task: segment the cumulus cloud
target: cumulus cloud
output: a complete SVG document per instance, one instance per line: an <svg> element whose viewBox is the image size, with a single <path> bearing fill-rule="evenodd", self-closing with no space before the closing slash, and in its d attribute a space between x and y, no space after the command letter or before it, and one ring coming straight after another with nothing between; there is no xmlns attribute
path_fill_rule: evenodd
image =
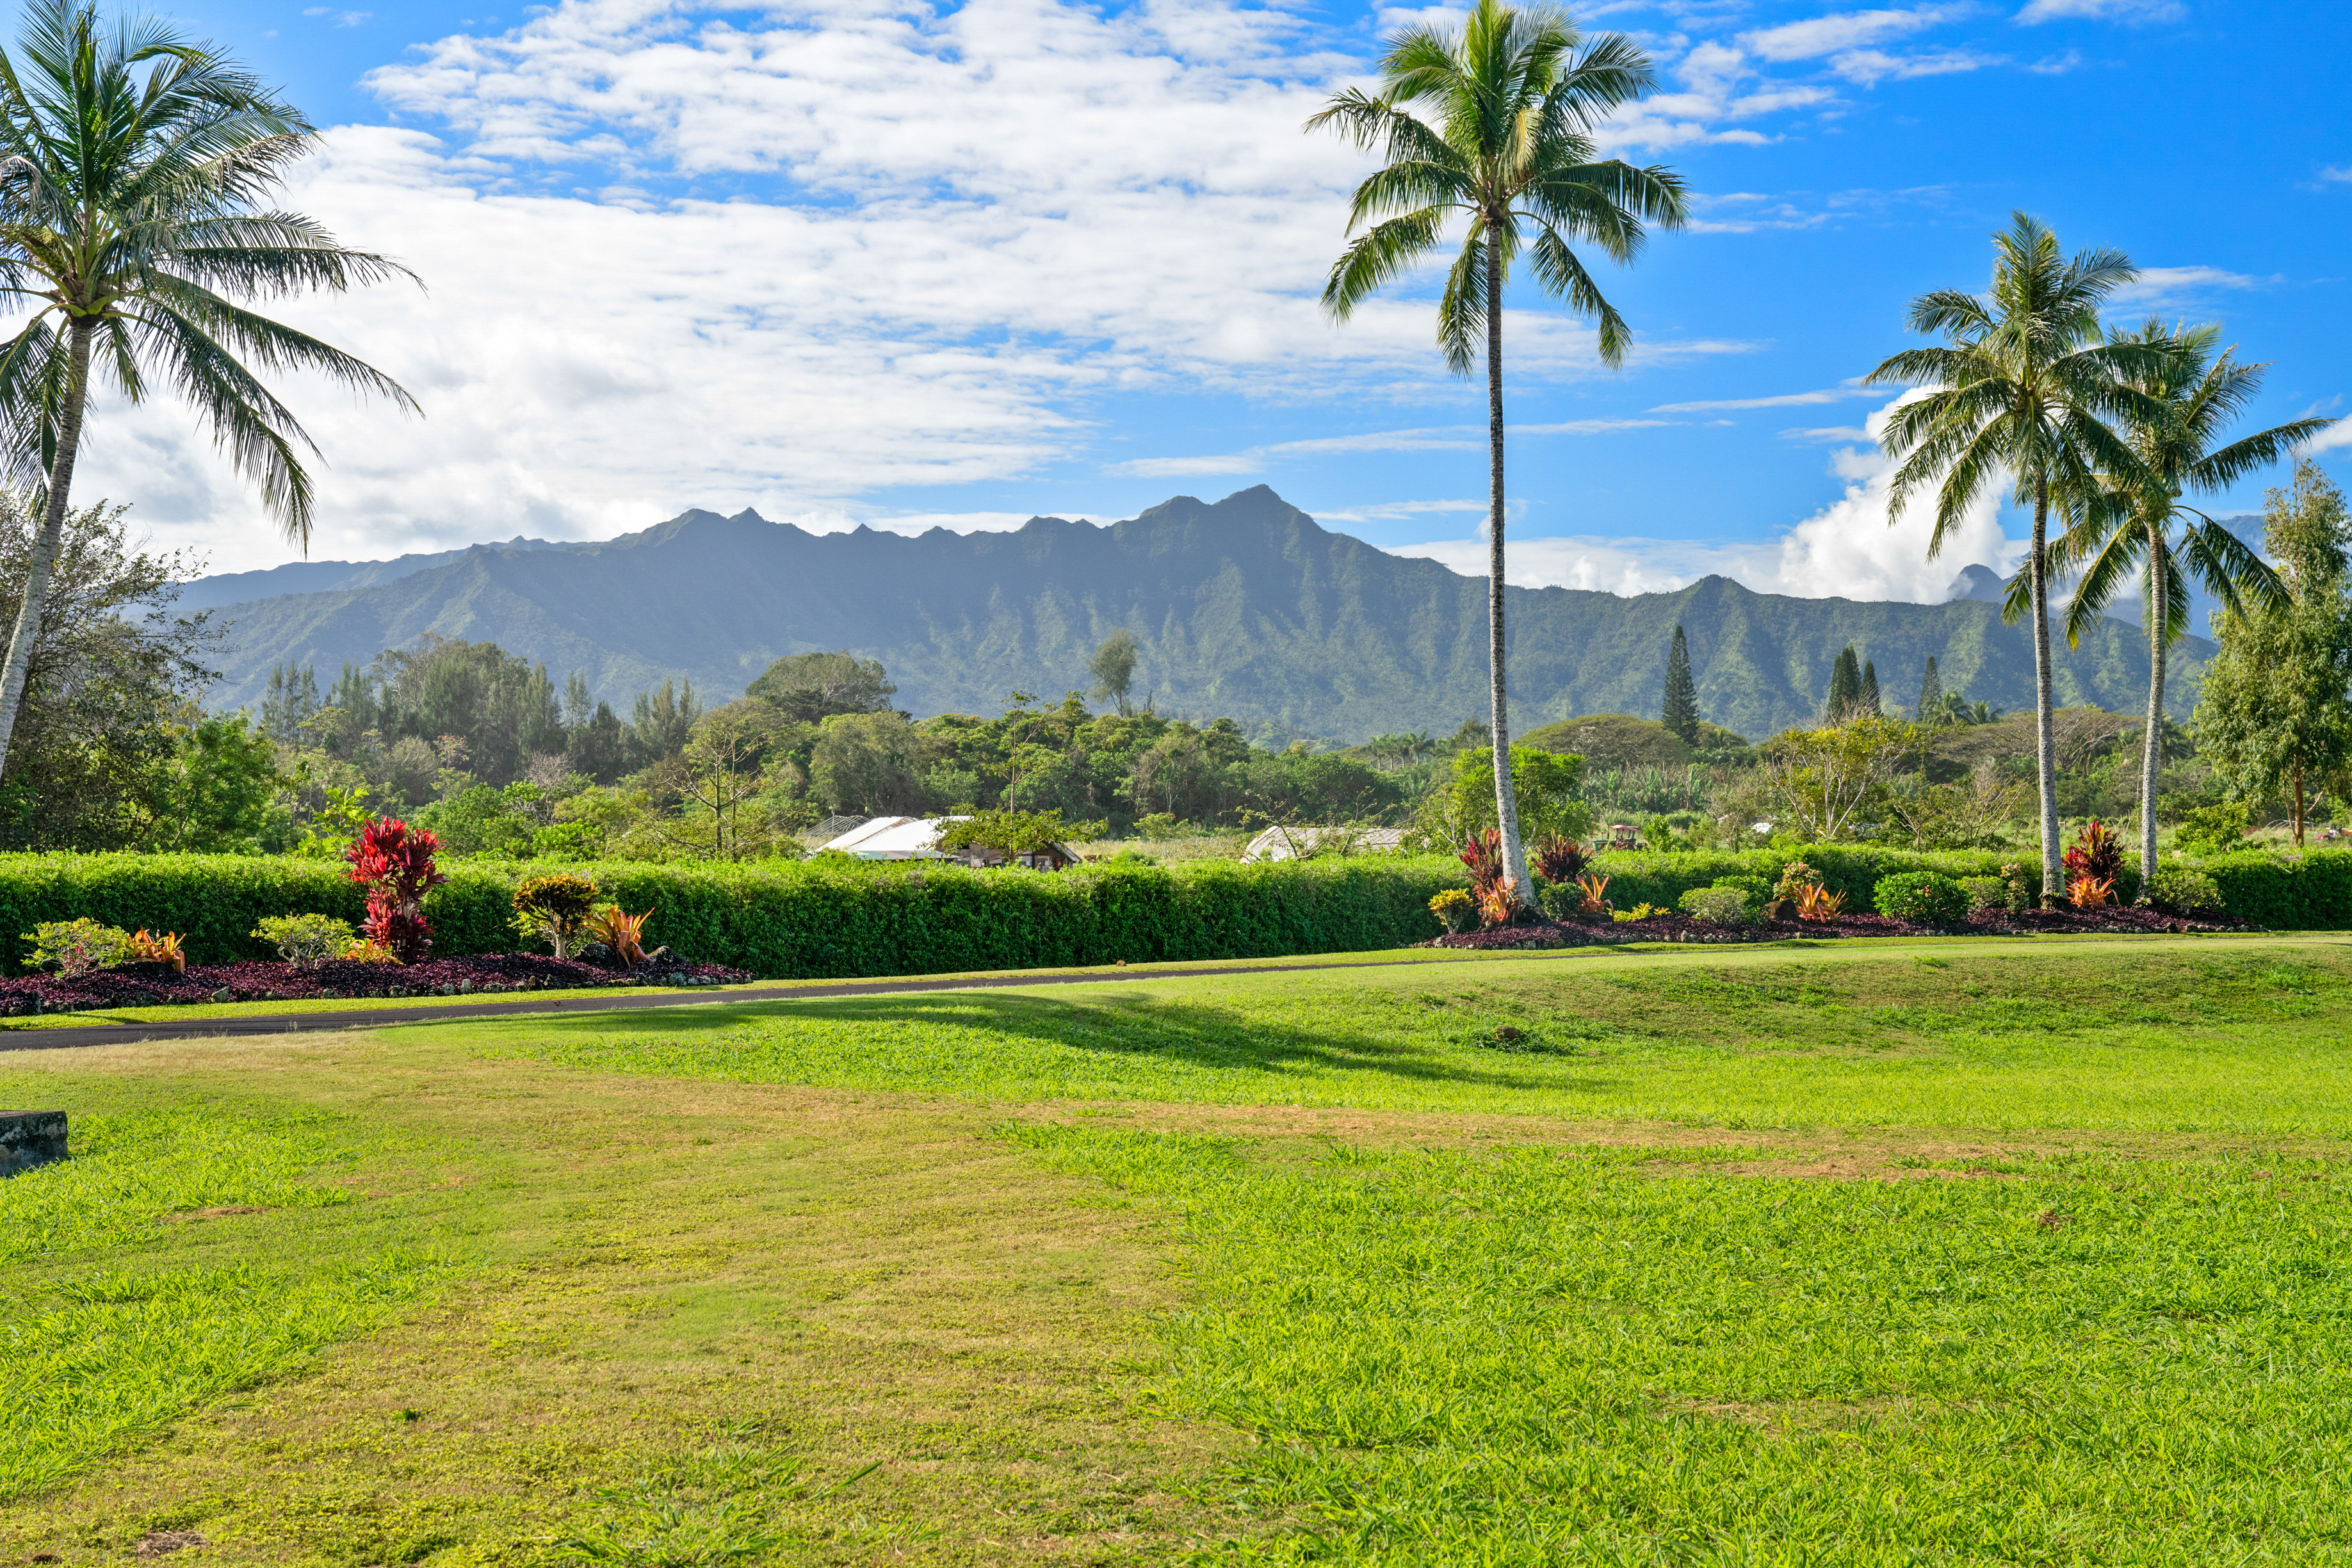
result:
<svg viewBox="0 0 2352 1568"><path fill-rule="evenodd" d="M2280 277L2262 278L2208 266L2142 267L2136 281L2116 290L2109 298L2120 308L2148 308L2187 303L2218 291L2242 291L2281 281Z"/></svg>
<svg viewBox="0 0 2352 1568"><path fill-rule="evenodd" d="M2352 450L2352 420L2340 420L2304 444L2301 450L2306 454L2315 455L2325 452Z"/></svg>
<svg viewBox="0 0 2352 1568"><path fill-rule="evenodd" d="M1086 455L1097 436L1088 400L1138 391L1412 402L1455 392L1429 342L1428 306L1405 294L1374 301L1338 329L1315 304L1367 154L1297 128L1359 62L1328 51L1292 14L1220 0L1169 0L1107 12L1066 0L977 0L945 12L901 0L699 10L667 0L566 0L507 33L447 37L368 78L402 124L335 129L286 196L355 245L394 252L429 286L289 303L280 314L378 364L416 393L428 417L411 423L295 381L284 389L324 448L317 555L383 556L490 536L606 537L690 503L835 527L887 518L889 488L1011 479ZM162 398L141 409L99 408L85 492L131 498L162 543L205 542L220 570L282 558L252 498L175 403ZM1600 372L1591 329L1554 311L1512 320L1514 375L1558 382ZM1645 357L1740 352L1750 344L1643 340ZM1764 113L1765 95L1706 108L1708 115Z"/></svg>
<svg viewBox="0 0 2352 1568"><path fill-rule="evenodd" d="M1757 591L1802 597L1941 602L1960 570L1975 562L2009 570L2021 549L2001 533L1997 497L1985 497L1967 513L1933 561L1925 553L1934 517L1929 503L1914 503L1890 526L1889 488L1895 466L1874 444L1895 402L1873 413L1867 426L1872 444L1833 453L1831 472L1844 482L1843 496L1769 541L1727 544L1643 538L1554 538L1508 540L1508 580L1522 586L1560 586L1626 594L1672 591L1709 573L1728 576ZM1483 576L1486 546L1481 538L1393 547L1393 553L1433 558L1464 572Z"/></svg>
<svg viewBox="0 0 2352 1568"><path fill-rule="evenodd" d="M1740 34L1738 42L1754 57L1771 61L1790 61L1832 56L1929 28L1967 14L1969 7L1927 5L1901 9L1878 9L1829 15Z"/></svg>

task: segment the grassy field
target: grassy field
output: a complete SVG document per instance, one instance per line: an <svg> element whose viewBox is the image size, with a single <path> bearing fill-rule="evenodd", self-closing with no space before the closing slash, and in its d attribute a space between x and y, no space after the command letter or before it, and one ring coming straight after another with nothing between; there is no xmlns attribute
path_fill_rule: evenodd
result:
<svg viewBox="0 0 2352 1568"><path fill-rule="evenodd" d="M203 1563L709 1565L761 1563L2166 1563L2352 1562L2352 942L2305 937L1652 952L776 1003L0 1056L0 1101L73 1112L76 1159L0 1184L0 1561L113 1562L183 1547Z"/></svg>

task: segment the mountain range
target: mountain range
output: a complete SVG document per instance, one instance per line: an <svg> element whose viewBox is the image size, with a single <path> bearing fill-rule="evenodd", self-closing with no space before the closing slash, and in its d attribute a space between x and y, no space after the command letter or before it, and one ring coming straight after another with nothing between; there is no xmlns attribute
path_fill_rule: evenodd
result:
<svg viewBox="0 0 2352 1568"><path fill-rule="evenodd" d="M314 665L324 687L341 668L431 634L497 643L547 665L559 684L576 668L598 696L615 701L681 676L710 701L734 697L777 656L843 648L884 663L908 711L997 713L1015 688L1048 696L1087 686L1087 656L1113 629L1127 628L1140 644L1136 692L1168 715L1233 716L1258 733L1354 740L1403 729L1444 733L1486 709L1486 581L1329 531L1262 486L1211 504L1182 496L1108 527L1040 517L1010 532L813 533L757 516L690 510L646 530L593 544L524 540L378 563L310 563L194 581L181 602L211 608L230 631L214 706L255 704L274 664ZM2001 625L1996 604L1967 597L1935 605L1762 594L1711 576L1674 592L1630 596L1555 588L1506 590L1515 727L1608 711L1655 716L1673 627L1685 627L1703 715L1752 738L1808 719L1825 699L1832 661L1848 642L1874 664L1889 704L1908 705L1932 653L1946 688L2011 710L2032 703L2032 653L2023 628ZM2145 703L2146 648L2137 628L2110 620L2055 662L2059 700L2128 709ZM2174 663L2167 708L2186 716L2211 644L2190 638Z"/></svg>

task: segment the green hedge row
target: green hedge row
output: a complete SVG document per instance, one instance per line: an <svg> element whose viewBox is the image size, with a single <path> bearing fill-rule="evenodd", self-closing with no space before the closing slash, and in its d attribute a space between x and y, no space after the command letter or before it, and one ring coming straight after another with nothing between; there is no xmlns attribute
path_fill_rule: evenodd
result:
<svg viewBox="0 0 2352 1568"><path fill-rule="evenodd" d="M649 937L694 958L744 967L764 977L849 977L1364 950L1400 946L1438 932L1425 903L1441 887L1465 885L1464 867L1445 858L1365 858L1263 864L1213 862L1090 866L1058 873L887 863L695 867L625 862L572 867L632 912L653 909ZM87 915L110 925L183 932L191 958L205 963L275 956L248 934L264 915L322 912L358 923L364 898L332 862L288 858L129 854L84 856L0 855L0 972L19 972L36 923ZM457 862L425 903L440 955L514 950L510 899L521 869Z"/></svg>
<svg viewBox="0 0 2352 1568"><path fill-rule="evenodd" d="M1930 871L1952 877L1997 876L2004 863L2022 863L2028 885L2038 898L2040 875L2038 856L1987 852L1922 852L1854 844L1811 845L1798 850L1669 853L1604 852L1595 856L1591 869L1611 878L1605 896L1620 911L1643 902L1672 909L1684 892L1710 885L1720 877L1734 875L1758 876L1777 884L1784 863L1801 860L1820 873L1825 887L1846 895L1848 910L1867 911L1878 880L1898 873ZM2126 871L2117 893L2126 900L2137 895L2137 868Z"/></svg>
<svg viewBox="0 0 2352 1568"><path fill-rule="evenodd" d="M746 968L764 977L856 977L1381 949L1425 938L1439 929L1425 903L1440 888L1466 885L1464 867L1448 858L1372 857L1246 865L1226 861L1087 866L1057 874L889 862L698 867L625 862L574 867L632 912L652 908L651 937L692 957ZM248 934L264 915L321 912L358 923L364 899L336 862L287 857L0 854L0 973L20 973L35 924L85 915L128 928L181 931L200 963L274 956ZM1924 869L1956 877L1996 874L2009 856L1995 852L1927 853L1840 844L1785 852L1661 854L1606 852L1594 859L1614 904L1674 906L1683 893L1732 874L1777 880L1783 862L1801 857L1859 910L1885 875ZM2320 851L2293 863L2259 853L2201 862L2233 913L2272 929L2352 928L2352 851ZM513 951L510 897L524 868L460 861L426 902L440 954ZM2134 870L2117 892L2136 896Z"/></svg>

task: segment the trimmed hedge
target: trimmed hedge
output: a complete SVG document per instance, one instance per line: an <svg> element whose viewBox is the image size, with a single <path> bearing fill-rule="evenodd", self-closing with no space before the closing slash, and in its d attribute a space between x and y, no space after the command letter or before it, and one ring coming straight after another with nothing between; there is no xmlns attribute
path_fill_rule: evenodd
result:
<svg viewBox="0 0 2352 1568"><path fill-rule="evenodd" d="M2039 897L2039 857L2031 852L1920 852L1858 844L1809 845L1795 850L1667 853L1605 851L1594 857L1594 869L1610 875L1609 898L1621 909L1641 900L1664 907L1675 907L1683 892L1712 885L1721 877L1759 877L1776 886L1784 863L1800 860L1815 868L1829 890L1845 894L1848 909L1870 908L1877 882L1891 874L1929 871L1956 880L1970 876L1998 877L2001 864L2023 861L2026 878Z"/></svg>
<svg viewBox="0 0 2352 1568"><path fill-rule="evenodd" d="M567 866L633 912L652 908L651 936L696 959L748 969L764 977L836 977L1370 950L1423 940L1439 929L1426 901L1443 888L1466 886L1465 868L1449 857L1362 857L1250 864L1222 861L1086 866L1057 873L890 862L687 866L624 862ZM276 956L251 931L263 916L317 913L360 922L364 891L346 880L340 862L289 857L0 854L0 974L20 973L37 924L88 916L111 925L183 932L191 960L211 964ZM1617 906L1677 907L1684 894L1733 876L1777 881L1783 862L1802 858L1854 907L1867 906L1882 877L1927 870L1956 879L1992 875L2017 852L1920 853L1861 845L1815 845L1794 851L1666 854L1606 852L1593 861ZM2296 862L2246 852L2198 862L2220 887L2228 912L2271 929L2352 929L2352 851L2317 851ZM520 879L546 867L457 861L425 904L441 956L516 951L510 899ZM2117 894L2137 896L2137 869L2127 867Z"/></svg>
<svg viewBox="0 0 2352 1568"><path fill-rule="evenodd" d="M890 862L688 866L621 862L569 867L631 912L653 909L648 936L695 959L749 969L764 977L838 977L1365 950L1399 946L1437 934L1426 901L1442 887L1467 885L1464 867L1452 859L1379 856L1250 864L1226 861L1082 867L1058 873ZM88 915L114 925L182 931L192 961L222 962L276 956L249 934L264 915L318 913L358 922L365 899L335 862L291 858L131 854L84 856L0 854L0 972L17 973L30 946L19 936L40 922ZM522 875L546 869L457 861L425 903L439 956L516 950L510 898Z"/></svg>
<svg viewBox="0 0 2352 1568"><path fill-rule="evenodd" d="M2216 856L2193 862L2219 886L2227 912L2270 929L2352 929L2352 850L2313 851L2296 862L2257 852Z"/></svg>

